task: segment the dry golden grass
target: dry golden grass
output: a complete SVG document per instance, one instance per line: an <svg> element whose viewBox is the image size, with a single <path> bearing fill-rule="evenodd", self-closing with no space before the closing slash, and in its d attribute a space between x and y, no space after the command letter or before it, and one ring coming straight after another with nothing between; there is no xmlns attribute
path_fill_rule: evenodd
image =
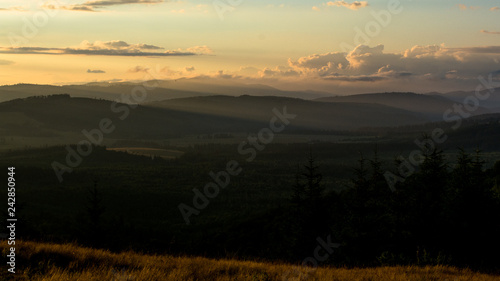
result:
<svg viewBox="0 0 500 281"><path fill-rule="evenodd" d="M48 281L77 280L87 281L96 280L136 281L145 280L170 280L174 281L192 280L225 281L236 280L257 281L280 280L294 281L298 280L337 281L357 280L361 281L378 280L411 281L428 281L433 280L446 281L487 281L500 280L500 276L496 276L478 273L469 270L443 266L418 267L414 266L383 267L363 269L354 269L321 267L314 269L279 263L267 263L219 259L219 260L198 257L194 258L138 254L133 252L125 252L117 254L108 251L85 248L69 244L54 244L17 241L16 245L17 255L16 263L18 267L15 274L8 273L5 264L1 267L0 280L19 280ZM0 247L5 258L8 250L6 243L2 242Z"/></svg>

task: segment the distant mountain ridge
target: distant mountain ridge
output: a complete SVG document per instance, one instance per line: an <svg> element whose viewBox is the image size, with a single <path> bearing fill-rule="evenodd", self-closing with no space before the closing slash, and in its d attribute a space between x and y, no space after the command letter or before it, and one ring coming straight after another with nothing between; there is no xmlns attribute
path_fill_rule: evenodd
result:
<svg viewBox="0 0 500 281"><path fill-rule="evenodd" d="M487 98L482 100L478 99L480 102L480 106L485 108L490 109L495 112L500 112L500 88L489 89L487 90L481 88L479 94ZM455 92L450 92L442 94L438 93L432 93L436 96L440 96L460 103L464 102L465 99L469 97L474 97L477 95L475 91L453 91Z"/></svg>
<svg viewBox="0 0 500 281"><path fill-rule="evenodd" d="M429 121L417 113L375 104L339 103L329 103L281 97L262 97L246 96L236 97L222 96L200 97L169 100L152 104L138 106L134 109L124 104L114 104L110 101L85 98L75 98L68 95L26 98L0 103L0 132L4 135L36 135L57 136L67 132L78 133L85 129L89 130L97 127L103 118L110 118L116 126L113 136L121 138L164 138L178 136L219 132L237 132L256 133L261 129L269 126L269 119L274 116L273 109L284 111L297 116L286 129L290 132L313 131L353 130L363 127L396 126L426 122ZM123 121L118 118L124 112L114 112L112 107L117 108L129 108L129 113Z"/></svg>
<svg viewBox="0 0 500 281"><path fill-rule="evenodd" d="M457 100L449 99L447 95L429 95L406 92L389 92L387 93L382 93L362 94L346 96L328 97L316 99L316 101L331 102L360 102L378 104L384 105L424 114L429 118L436 121L442 120L444 112L450 109L452 109ZM494 110L480 106L474 113L474 115L480 115L494 112Z"/></svg>
<svg viewBox="0 0 500 281"><path fill-rule="evenodd" d="M255 84L245 84L231 81L217 80L206 78L185 78L176 80L163 80L140 82L122 82L112 83L96 82L80 85L70 85L62 86L27 84L21 84L5 86L0 86L0 102L37 95L69 94L73 97L79 97L110 100L111 101L119 100L124 96L130 95L137 86L148 85L144 103L176 99L218 95L233 96L247 95L252 96L269 96L290 97L323 102L350 103L361 103L378 104L422 114L431 120L438 121L442 119L443 113L457 103L462 103L468 97L474 96L474 91L460 91L445 93L437 93L419 94L408 92L369 93L344 96L332 96L328 93L313 91L283 91L267 85ZM479 107L473 114L477 115L500 112L500 88L498 88L485 100L480 101Z"/></svg>
<svg viewBox="0 0 500 281"><path fill-rule="evenodd" d="M137 86L141 87L147 85L147 95L144 102L149 102L170 99L202 96L221 95L238 96L242 95L265 96L272 96L293 97L305 99L312 99L329 95L326 93L311 91L283 91L269 86L257 84L227 83L215 83L211 81L188 79L181 79L177 80L155 80L142 82L98 83L91 83L80 85L69 85L61 86L29 84L21 84L0 86L0 102L37 95L69 94L73 97L79 97L104 99L113 101L119 99L121 95L130 95Z"/></svg>
<svg viewBox="0 0 500 281"><path fill-rule="evenodd" d="M281 91L265 85L247 85L229 82L208 85L206 80L181 80L157 81L156 87L147 90L148 99L135 109L129 109L131 115L124 121L117 122L117 130L114 134L117 138L146 137L155 138L223 132L255 132L269 125L269 120L273 115L273 108L287 111L298 116L286 129L292 132L327 132L353 130L364 128L389 127L415 125L436 121L443 121L443 114L475 92L456 92L444 94L378 93L308 99L286 96L290 94L300 95L304 94L309 97L324 93ZM3 135L36 136L59 136L68 132L78 133L82 130L96 127L102 118L117 118L112 109L113 101L132 92L137 83L124 82L122 83L92 83L84 85L57 86L47 85L22 84L0 87L0 99L10 99L5 102L0 102L0 131ZM498 89L473 112L473 116L500 112L500 89ZM115 107L128 107L131 105L115 104ZM34 95L46 97L28 98L20 98ZM223 95L218 92L233 93L230 95ZM150 81L149 85L155 85Z"/></svg>

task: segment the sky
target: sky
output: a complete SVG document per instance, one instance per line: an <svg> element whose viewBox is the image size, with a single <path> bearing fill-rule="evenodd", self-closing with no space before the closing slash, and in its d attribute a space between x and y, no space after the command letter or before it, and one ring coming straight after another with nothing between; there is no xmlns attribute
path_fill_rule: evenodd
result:
<svg viewBox="0 0 500 281"><path fill-rule="evenodd" d="M0 8L0 85L22 83L53 84L57 85L96 82L138 81L146 79L175 79L199 77L268 85L287 90L312 90L343 94L383 91L443 92L457 90L473 90L479 83L479 75L500 81L500 0L433 0L302 1L294 0L183 0L179 1L155 0L58 0L43 1L31 0L20 1L1 0Z"/></svg>

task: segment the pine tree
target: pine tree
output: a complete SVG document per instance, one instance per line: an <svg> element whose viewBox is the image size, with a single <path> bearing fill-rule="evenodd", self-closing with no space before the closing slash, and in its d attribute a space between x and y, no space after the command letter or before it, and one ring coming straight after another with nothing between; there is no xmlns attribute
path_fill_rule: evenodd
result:
<svg viewBox="0 0 500 281"><path fill-rule="evenodd" d="M293 209L292 213L294 229L293 233L296 237L295 251L298 256L303 255L310 251L311 243L316 243L316 237L324 233L328 227L326 218L328 214L324 200L324 188L321 183L322 179L322 175L318 171L319 168L316 164L312 154L311 154L306 165L304 165L305 172L301 173L297 171L294 188L294 192L291 198Z"/></svg>
<svg viewBox="0 0 500 281"><path fill-rule="evenodd" d="M102 196L97 187L97 182L95 179L93 187L88 190L87 203L86 210L88 218L88 228L87 232L88 240L92 245L99 245L101 241L104 241L103 236L105 236L103 229L102 216L105 211L105 207L103 205L103 201Z"/></svg>

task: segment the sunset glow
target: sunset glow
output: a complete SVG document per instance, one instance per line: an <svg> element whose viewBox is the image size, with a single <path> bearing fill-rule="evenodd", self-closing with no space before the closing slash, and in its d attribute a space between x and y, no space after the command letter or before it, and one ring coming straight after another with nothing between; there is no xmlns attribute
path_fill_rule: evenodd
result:
<svg viewBox="0 0 500 281"><path fill-rule="evenodd" d="M500 68L500 4L495 1L361 1L357 2L333 1L174 1L151 0L119 1L93 1L77 0L55 1L9 1L1 2L0 84L29 83L56 84L68 84L98 81L123 81L144 79L145 74L161 79L206 76L222 79L229 77L247 83L262 83L285 89L310 89L342 94L371 91L408 90L420 92L435 90L474 89L479 75L493 74L493 79L498 79Z"/></svg>

